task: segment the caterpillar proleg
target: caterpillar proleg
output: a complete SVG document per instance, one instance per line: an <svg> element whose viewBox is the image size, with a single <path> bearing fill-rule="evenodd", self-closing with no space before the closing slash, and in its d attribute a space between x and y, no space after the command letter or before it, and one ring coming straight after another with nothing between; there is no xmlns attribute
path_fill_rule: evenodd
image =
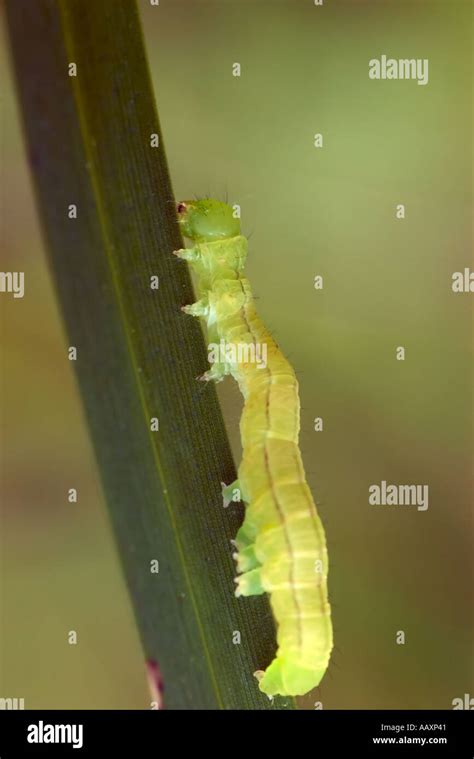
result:
<svg viewBox="0 0 474 759"><path fill-rule="evenodd" d="M298 443L300 423L300 405L297 380L294 371L257 315L249 282L243 273L247 252L247 239L240 234L240 223L227 204L209 199L177 203L178 219L183 235L193 242L193 247L176 251L176 255L188 261L196 272L199 284L199 301L183 309L186 313L205 318L209 343L213 345L212 364L204 379L220 381L229 373L237 381L244 398L244 408L240 424L243 452L238 481L224 489L224 504L240 496L245 504L245 518L236 536L237 596L248 596L268 592L277 628L278 649L275 658L264 672L256 672L260 690L269 695L303 695L319 684L327 668L332 648L332 627L327 591L328 558L324 531L306 480Z"/></svg>

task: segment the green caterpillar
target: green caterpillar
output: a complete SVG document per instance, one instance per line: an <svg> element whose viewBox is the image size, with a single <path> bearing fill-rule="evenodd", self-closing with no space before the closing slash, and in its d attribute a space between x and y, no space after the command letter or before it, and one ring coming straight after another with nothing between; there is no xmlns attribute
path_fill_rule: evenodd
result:
<svg viewBox="0 0 474 759"><path fill-rule="evenodd" d="M188 261L198 276L200 298L195 304L183 307L185 313L205 318L209 342L214 346L212 366L201 379L219 381L230 373L236 380L245 400L240 426L243 450L238 480L223 491L228 501L237 488L245 505L245 518L236 536L237 596L248 596L268 592L277 627L278 650L275 658L265 671L256 672L260 690L269 695L303 695L319 684L326 671L332 648L332 627L327 592L328 558L324 531L306 480L298 444L300 408L297 379L293 370L257 315L249 282L243 274L247 253L247 240L240 233L240 223L228 205L216 200L205 199L177 203L177 216L183 235L193 241L193 247L174 252L177 256Z"/></svg>

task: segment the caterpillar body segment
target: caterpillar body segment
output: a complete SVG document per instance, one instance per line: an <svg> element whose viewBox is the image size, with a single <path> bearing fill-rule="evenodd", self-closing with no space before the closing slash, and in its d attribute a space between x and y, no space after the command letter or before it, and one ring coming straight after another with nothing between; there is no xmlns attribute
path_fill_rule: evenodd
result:
<svg viewBox="0 0 474 759"><path fill-rule="evenodd" d="M332 625L327 590L328 558L324 531L306 480L298 443L300 424L300 403L295 373L257 314L249 281L243 274L247 253L247 241L240 233L240 225L229 206L218 201L206 199L179 203L176 210L183 235L193 241L193 248L176 253L188 261L198 276L200 300L184 309L188 314L205 318L209 339L225 347L225 356L212 364L204 378L219 380L230 373L238 383L245 400L240 426L243 453L238 482L223 490L224 505L228 504L237 485L245 506L245 519L235 538L237 568L236 595L247 596L268 592L277 627L277 655L265 671L256 672L260 690L268 695L303 695L319 684L327 668L332 648Z"/></svg>

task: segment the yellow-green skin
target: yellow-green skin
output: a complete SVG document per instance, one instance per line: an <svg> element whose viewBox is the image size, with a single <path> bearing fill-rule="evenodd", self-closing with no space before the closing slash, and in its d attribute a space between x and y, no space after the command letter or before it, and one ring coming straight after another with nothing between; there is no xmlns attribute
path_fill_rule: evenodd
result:
<svg viewBox="0 0 474 759"><path fill-rule="evenodd" d="M293 370L257 315L249 282L243 273L247 252L247 241L240 233L240 225L229 206L218 201L205 199L198 201L185 201L177 205L178 218L183 234L194 242L194 247L175 252L178 256L189 261L198 276L200 300L182 310L206 319L209 342L216 343L223 339L226 344L257 343L267 346L266 368L258 368L255 362L215 363L202 379L218 381L230 373L237 381L245 400L240 426L243 452L238 481L227 488L229 494L237 487L246 506L244 521L236 536L238 577L236 595L248 596L268 592L277 627L278 650L275 658L265 671L256 673L260 689L269 696L292 696L303 695L319 684L327 668L332 648L332 627L327 592L328 559L324 530L306 481L298 443L300 424L300 405L297 381Z"/></svg>

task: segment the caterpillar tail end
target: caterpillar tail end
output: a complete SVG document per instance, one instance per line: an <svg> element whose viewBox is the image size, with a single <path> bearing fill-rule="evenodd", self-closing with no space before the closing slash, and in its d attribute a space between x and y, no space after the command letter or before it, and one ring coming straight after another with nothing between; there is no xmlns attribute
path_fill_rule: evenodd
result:
<svg viewBox="0 0 474 759"><path fill-rule="evenodd" d="M258 670L254 674L258 681L259 689L269 697L280 696L302 696L306 694L314 688L318 686L328 667L317 669L307 669L278 656L265 671Z"/></svg>

